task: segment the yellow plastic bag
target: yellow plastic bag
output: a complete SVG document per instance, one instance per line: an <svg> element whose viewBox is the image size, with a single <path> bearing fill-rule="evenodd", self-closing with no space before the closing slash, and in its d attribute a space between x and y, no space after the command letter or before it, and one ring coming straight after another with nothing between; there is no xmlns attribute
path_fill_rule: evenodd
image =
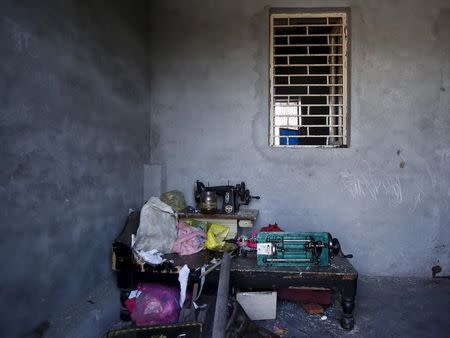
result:
<svg viewBox="0 0 450 338"><path fill-rule="evenodd" d="M229 231L229 227L219 224L211 224L207 233L207 239L205 245L207 249L212 250L220 250L223 246L225 244L225 240L227 236Z"/></svg>

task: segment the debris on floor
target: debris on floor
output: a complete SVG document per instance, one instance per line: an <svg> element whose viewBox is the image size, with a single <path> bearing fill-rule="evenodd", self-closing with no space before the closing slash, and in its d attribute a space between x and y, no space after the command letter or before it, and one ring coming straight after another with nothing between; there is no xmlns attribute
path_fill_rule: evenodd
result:
<svg viewBox="0 0 450 338"><path fill-rule="evenodd" d="M281 337L282 337L288 333L289 332L288 328L279 326L279 324L274 324L272 331L275 334Z"/></svg>
<svg viewBox="0 0 450 338"><path fill-rule="evenodd" d="M323 315L325 312L325 308L329 307L332 303L332 292L329 290L323 290L299 288L286 288L279 290L279 299L294 302L300 304L305 312L310 315Z"/></svg>
<svg viewBox="0 0 450 338"><path fill-rule="evenodd" d="M318 304L308 303L306 304L301 304L303 309L305 310L305 312L311 315L323 315L324 313L324 308L320 305Z"/></svg>
<svg viewBox="0 0 450 338"><path fill-rule="evenodd" d="M275 329L278 328L287 330L282 338L293 337L332 337L339 336L343 331L338 319L340 315L339 311L334 304L331 306L325 309L323 316L326 316L327 320L322 320L320 315L309 315L302 309L302 305L297 303L280 300L277 305L277 320L266 320L258 321L258 325L264 327L281 336ZM357 329L351 332L358 333Z"/></svg>

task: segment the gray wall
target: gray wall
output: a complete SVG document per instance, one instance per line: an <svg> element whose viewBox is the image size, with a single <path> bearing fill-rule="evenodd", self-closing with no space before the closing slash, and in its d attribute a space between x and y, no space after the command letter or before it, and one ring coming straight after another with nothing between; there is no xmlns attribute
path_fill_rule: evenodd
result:
<svg viewBox="0 0 450 338"><path fill-rule="evenodd" d="M260 201L252 202L251 206L260 210L259 225L276 222L285 230L328 230L341 240L345 251L354 253L353 263L361 273L376 275L409 275L430 276L432 265L439 262L448 275L450 268L450 7L449 1L236 1L165 1L154 1L150 11L151 33L151 120L150 141L152 151L150 164L161 168L162 190L182 189L192 204L194 180L200 179L215 185L245 181L252 192L263 196ZM351 145L349 149L273 149L268 146L268 15L270 7L351 7ZM405 161L405 167L400 169L400 161Z"/></svg>
<svg viewBox="0 0 450 338"><path fill-rule="evenodd" d="M145 133L148 59L146 53L148 7L145 1L122 2L114 1L96 1L94 5L86 1L2 1L0 16L0 148L1 170L0 180L1 268L1 286L2 312L0 316L0 337L22 336L30 332L39 323L68 306L81 300L86 293L101 281L111 277L111 242L122 228L129 208L139 208L142 202L143 164L149 151L145 149Z"/></svg>

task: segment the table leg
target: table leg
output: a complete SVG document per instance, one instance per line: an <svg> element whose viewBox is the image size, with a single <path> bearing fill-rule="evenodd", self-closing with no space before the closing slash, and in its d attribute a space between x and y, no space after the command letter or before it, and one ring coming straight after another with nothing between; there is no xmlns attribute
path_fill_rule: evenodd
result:
<svg viewBox="0 0 450 338"><path fill-rule="evenodd" d="M353 313L355 304L355 300L357 284L357 280L345 281L341 291L342 301L341 303L343 311L341 321L341 326L346 330L352 330L354 326L354 317Z"/></svg>

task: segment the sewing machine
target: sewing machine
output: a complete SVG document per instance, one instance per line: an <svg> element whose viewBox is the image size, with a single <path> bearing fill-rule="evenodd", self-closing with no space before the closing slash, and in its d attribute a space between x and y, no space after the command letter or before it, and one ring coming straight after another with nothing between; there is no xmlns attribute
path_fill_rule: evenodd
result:
<svg viewBox="0 0 450 338"><path fill-rule="evenodd" d="M218 206L216 212L221 213L230 214L238 212L241 205L248 205L252 199L260 199L260 196L252 196L247 188L246 190L245 182L240 183L235 186L229 185L206 187L201 181L197 180L195 188L195 199L198 205L202 203L202 192L213 192L222 199L222 206L219 208Z"/></svg>
<svg viewBox="0 0 450 338"><path fill-rule="evenodd" d="M288 232L260 232L257 236L257 264L261 266L328 266L332 258L341 252L339 241L326 232L300 232L296 233Z"/></svg>

